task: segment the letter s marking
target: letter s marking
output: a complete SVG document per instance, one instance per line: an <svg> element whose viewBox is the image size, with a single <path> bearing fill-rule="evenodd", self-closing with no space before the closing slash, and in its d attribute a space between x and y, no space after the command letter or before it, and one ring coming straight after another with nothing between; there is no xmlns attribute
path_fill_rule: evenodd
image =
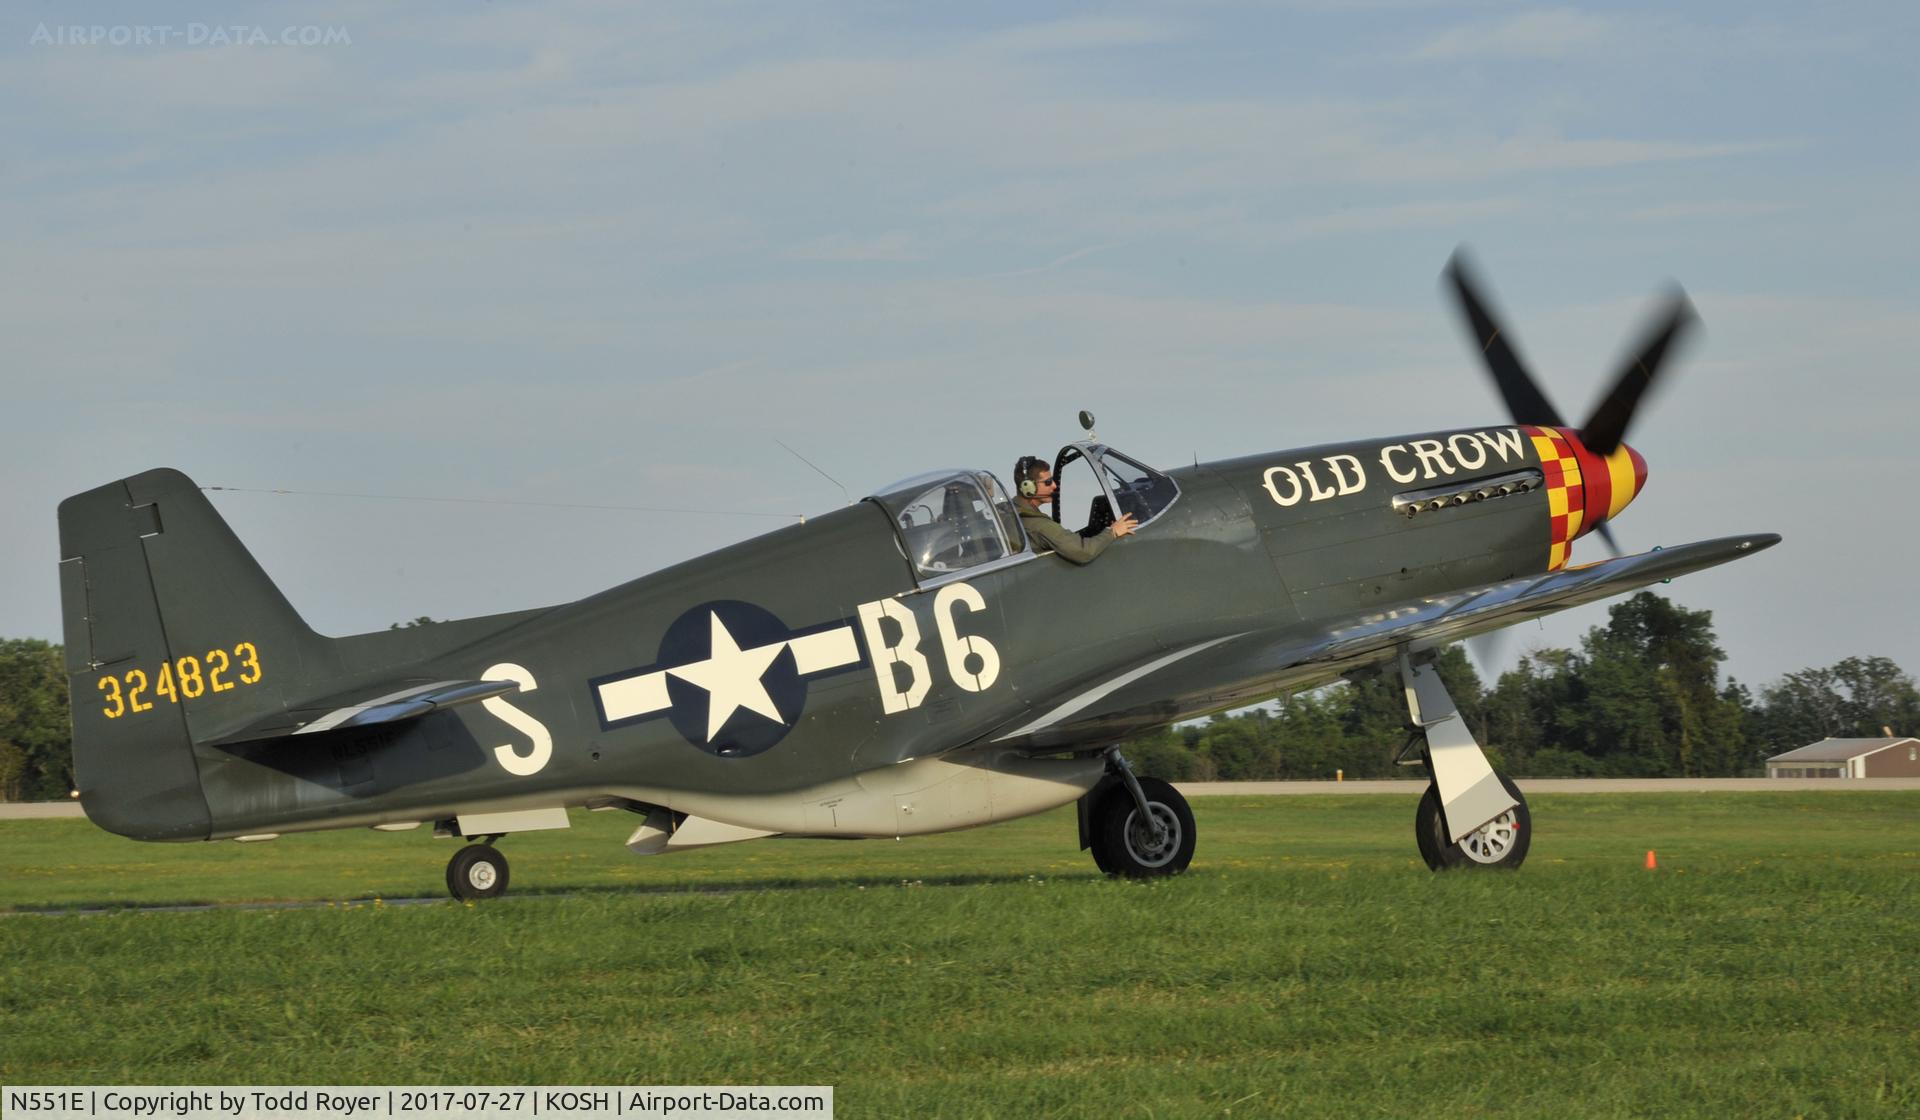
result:
<svg viewBox="0 0 1920 1120"><path fill-rule="evenodd" d="M529 776L537 773L547 765L552 755L552 736L540 721L516 708L501 695L482 700L482 706L491 714L530 739L532 743L531 753L522 755L510 744L495 746L494 753L496 759L508 772L518 776ZM538 686L533 673L514 663L502 663L489 667L483 674L483 680L511 680L517 683L521 692L535 692Z"/></svg>

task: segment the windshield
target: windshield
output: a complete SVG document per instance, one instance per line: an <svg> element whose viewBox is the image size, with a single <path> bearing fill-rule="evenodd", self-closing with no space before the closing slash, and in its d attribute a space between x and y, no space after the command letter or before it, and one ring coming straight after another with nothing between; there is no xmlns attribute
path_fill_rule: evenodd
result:
<svg viewBox="0 0 1920 1120"><path fill-rule="evenodd" d="M1062 457L1053 475L1057 486L1054 497L1053 516L1058 523L1084 537L1096 534L1112 523L1113 515L1104 480L1089 460L1076 449L1069 449Z"/></svg>
<svg viewBox="0 0 1920 1120"><path fill-rule="evenodd" d="M1106 477L1108 488L1124 513L1130 513L1142 524L1152 519L1171 505L1178 494L1178 486L1168 477L1108 448L1101 448L1098 461Z"/></svg>
<svg viewBox="0 0 1920 1120"><path fill-rule="evenodd" d="M1139 525L1144 525L1166 510L1179 496L1179 487L1171 478L1103 445L1080 443L1063 447L1055 463L1056 490L1052 511L1055 521L1088 537L1112 525L1117 512L1131 514ZM1077 524L1080 509L1087 513L1084 525Z"/></svg>

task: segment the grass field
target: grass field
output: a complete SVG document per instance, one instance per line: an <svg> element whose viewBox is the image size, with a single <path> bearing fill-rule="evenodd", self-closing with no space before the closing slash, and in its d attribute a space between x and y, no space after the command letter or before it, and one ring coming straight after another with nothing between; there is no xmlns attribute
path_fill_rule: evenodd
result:
<svg viewBox="0 0 1920 1120"><path fill-rule="evenodd" d="M1188 876L1147 884L1104 881L1074 846L1070 812L975 832L897 842L766 841L641 861L619 849L633 817L578 813L572 831L510 837L514 892L499 903L69 914L57 908L171 902L435 896L450 844L419 833L299 835L264 845L137 845L75 821L0 822L0 908L53 911L0 917L0 1082L29 1083L835 1084L839 1116L1920 1116L1920 793L1540 795L1531 858L1519 874L1428 874L1412 849L1410 804L1385 796L1196 799L1201 849Z"/></svg>

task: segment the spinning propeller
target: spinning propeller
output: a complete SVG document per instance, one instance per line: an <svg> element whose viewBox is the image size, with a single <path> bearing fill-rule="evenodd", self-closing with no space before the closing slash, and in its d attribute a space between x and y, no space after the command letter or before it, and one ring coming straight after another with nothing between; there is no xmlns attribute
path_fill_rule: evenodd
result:
<svg viewBox="0 0 1920 1120"><path fill-rule="evenodd" d="M1516 423L1556 431L1570 449L1586 482L1582 523L1574 537L1595 529L1616 557L1622 553L1606 522L1630 501L1645 480L1645 460L1623 442L1644 395L1656 380L1677 339L1699 320L1685 293L1676 287L1648 322L1641 341L1613 379L1610 390L1581 427L1570 429L1512 346L1511 337L1490 308L1463 248L1452 255L1445 273L1476 344Z"/></svg>
<svg viewBox="0 0 1920 1120"><path fill-rule="evenodd" d="M1551 432L1546 441L1566 448L1581 476L1578 530L1567 533L1564 545L1556 545L1551 564L1564 565L1571 539L1595 530L1615 557L1623 554L1606 520L1621 511L1645 483L1645 460L1623 441L1642 400L1658 376L1676 341L1699 320L1689 300L1677 286L1648 321L1640 343L1613 379L1610 390L1581 427L1570 429L1512 346L1511 337L1493 313L1463 248L1452 255L1445 273L1474 340L1516 423ZM1468 639L1468 646L1483 672L1493 674L1501 661L1500 649L1510 631L1498 630Z"/></svg>

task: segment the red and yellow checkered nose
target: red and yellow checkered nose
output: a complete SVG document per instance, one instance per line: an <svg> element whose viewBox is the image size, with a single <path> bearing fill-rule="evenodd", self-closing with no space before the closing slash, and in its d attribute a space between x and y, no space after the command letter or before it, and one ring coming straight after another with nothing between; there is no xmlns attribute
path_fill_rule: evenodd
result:
<svg viewBox="0 0 1920 1120"><path fill-rule="evenodd" d="M1605 458L1588 450L1570 428L1525 427L1539 457L1549 498L1550 524L1549 570L1560 570L1570 559L1571 542L1621 512L1644 487L1648 468L1642 455L1624 443Z"/></svg>

